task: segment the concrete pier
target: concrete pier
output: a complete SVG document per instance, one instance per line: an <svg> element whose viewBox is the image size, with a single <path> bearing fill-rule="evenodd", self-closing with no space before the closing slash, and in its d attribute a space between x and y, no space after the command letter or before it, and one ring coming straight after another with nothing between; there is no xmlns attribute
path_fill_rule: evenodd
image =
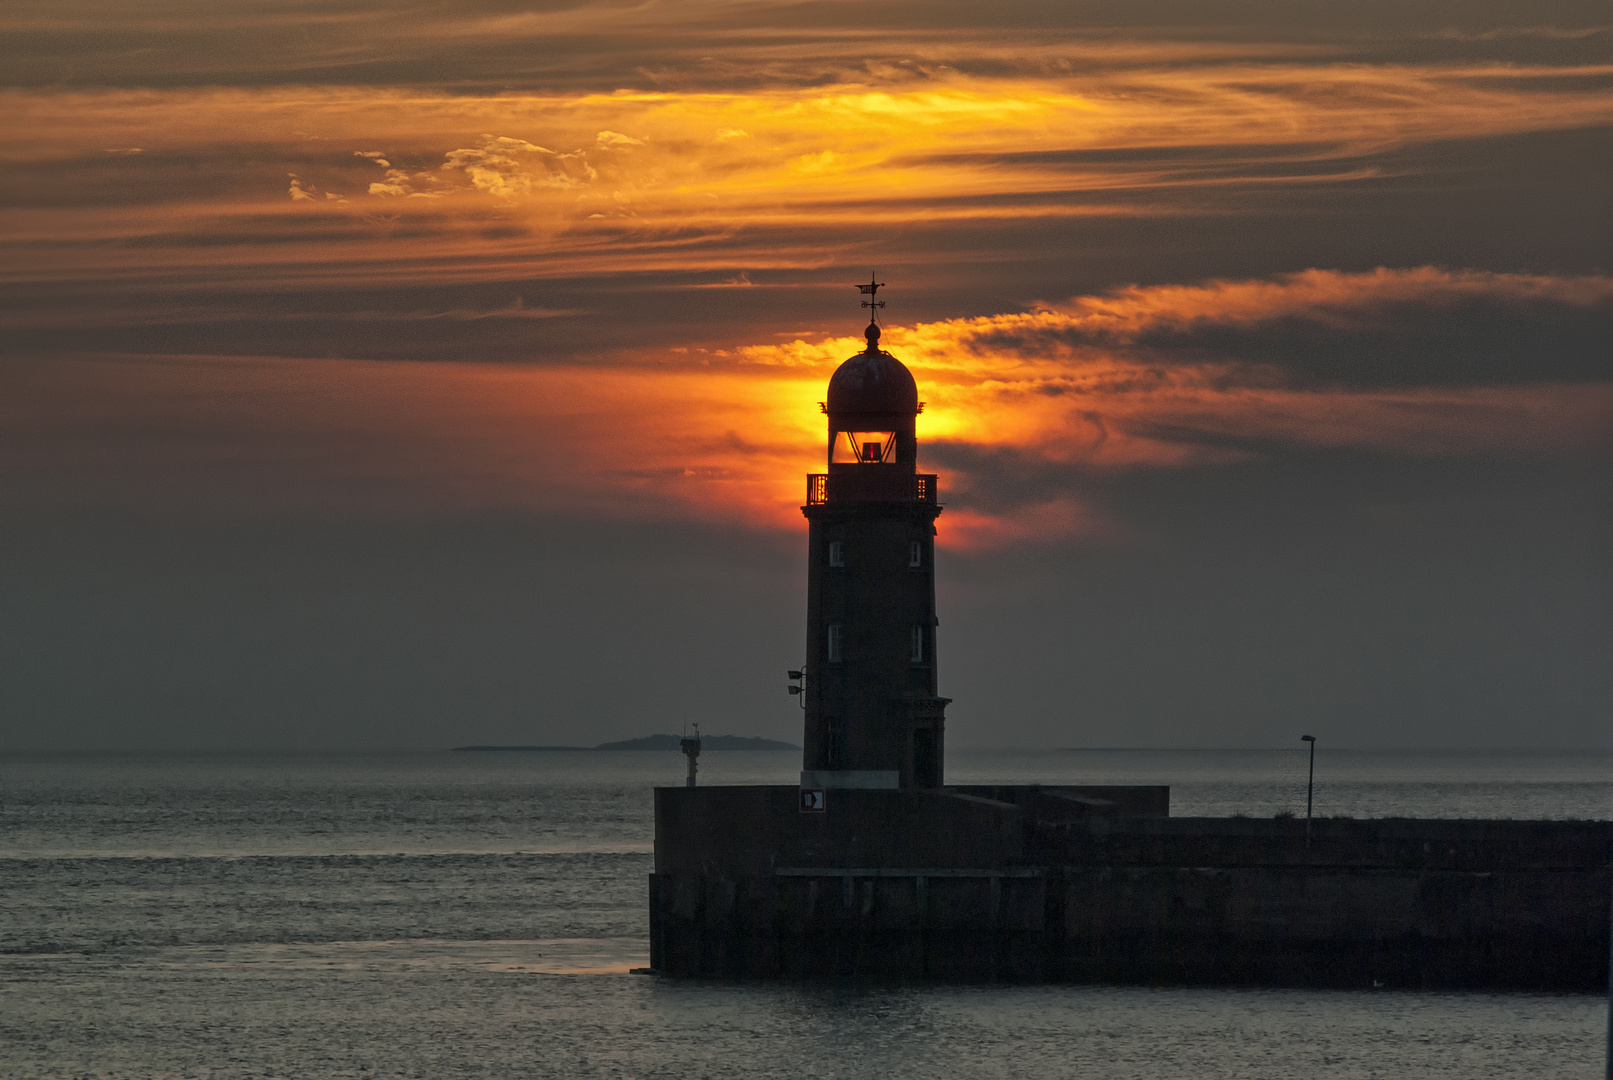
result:
<svg viewBox="0 0 1613 1080"><path fill-rule="evenodd" d="M990 799L966 790L838 792L824 815L799 813L795 787L658 789L656 870L651 880L652 967L667 974L746 979L1063 982L1591 991L1606 987L1613 822L1317 820L1307 849L1303 820L1173 818L1119 813L1125 790L1021 788L997 788ZM1162 789L1131 789L1130 808L1160 808Z"/></svg>

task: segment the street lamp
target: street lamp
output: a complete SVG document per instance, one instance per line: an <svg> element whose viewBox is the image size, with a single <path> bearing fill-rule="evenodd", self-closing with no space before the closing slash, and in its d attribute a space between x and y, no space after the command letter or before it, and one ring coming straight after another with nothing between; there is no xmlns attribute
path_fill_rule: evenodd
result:
<svg viewBox="0 0 1613 1080"><path fill-rule="evenodd" d="M807 674L806 670L791 670L787 672L788 678L798 684L787 686L787 692L793 696L799 695L798 703L802 710L806 710L805 683Z"/></svg>
<svg viewBox="0 0 1613 1080"><path fill-rule="evenodd" d="M1314 782L1314 761L1316 740L1314 736L1302 734L1301 739L1309 744L1309 774L1307 790L1306 839L1307 851L1311 845L1311 830Z"/></svg>

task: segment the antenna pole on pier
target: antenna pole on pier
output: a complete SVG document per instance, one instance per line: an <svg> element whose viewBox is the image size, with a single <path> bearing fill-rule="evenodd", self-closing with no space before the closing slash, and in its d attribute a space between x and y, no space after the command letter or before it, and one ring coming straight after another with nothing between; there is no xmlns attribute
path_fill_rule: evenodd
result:
<svg viewBox="0 0 1613 1080"><path fill-rule="evenodd" d="M698 769L697 759L701 751L701 741L698 724L693 726L695 733L693 738L685 736L680 740L680 749L687 758L687 772L686 787L691 788L696 787L696 776Z"/></svg>
<svg viewBox="0 0 1613 1080"><path fill-rule="evenodd" d="M1307 789L1306 840L1307 853L1310 849L1312 837L1312 818L1314 779L1314 765L1316 740L1314 736L1304 734L1301 739L1309 744L1309 773Z"/></svg>

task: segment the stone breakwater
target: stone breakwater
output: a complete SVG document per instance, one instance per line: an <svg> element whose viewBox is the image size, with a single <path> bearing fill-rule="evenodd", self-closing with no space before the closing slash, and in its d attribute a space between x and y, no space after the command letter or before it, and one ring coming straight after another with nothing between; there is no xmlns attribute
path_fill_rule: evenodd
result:
<svg viewBox="0 0 1613 1080"><path fill-rule="evenodd" d="M981 788L933 792L833 791L824 814L800 814L792 786L657 790L657 857L650 883L651 966L670 975L752 979L841 978L900 981L984 981L1597 991L1607 985L1613 822L1318 819L1308 833L1304 820L1164 817L1165 789Z"/></svg>

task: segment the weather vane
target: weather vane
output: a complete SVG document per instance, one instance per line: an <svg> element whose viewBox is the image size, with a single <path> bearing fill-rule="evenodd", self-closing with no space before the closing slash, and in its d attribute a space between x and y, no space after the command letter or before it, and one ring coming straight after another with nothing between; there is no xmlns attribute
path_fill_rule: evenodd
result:
<svg viewBox="0 0 1613 1080"><path fill-rule="evenodd" d="M861 306L865 308L876 309L871 311L871 320L877 317L877 309L885 307L885 302L877 300L877 290L886 284L876 281L877 275L871 272L871 279L869 283L858 285L860 293L869 296L870 299L862 302Z"/></svg>

